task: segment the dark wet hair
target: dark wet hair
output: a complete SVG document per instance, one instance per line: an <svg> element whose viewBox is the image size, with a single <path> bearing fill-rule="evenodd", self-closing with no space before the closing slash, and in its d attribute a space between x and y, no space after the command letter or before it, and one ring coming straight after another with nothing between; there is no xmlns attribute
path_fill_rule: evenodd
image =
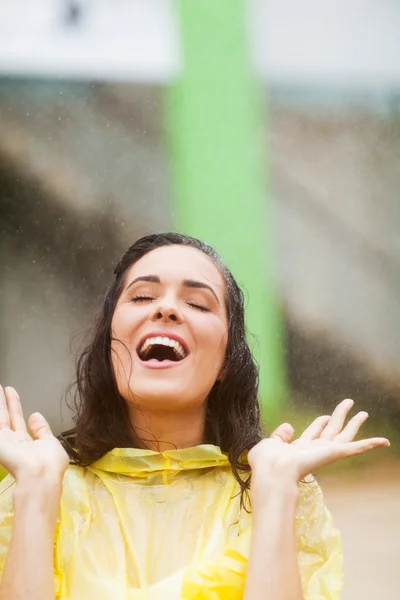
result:
<svg viewBox="0 0 400 600"><path fill-rule="evenodd" d="M162 233L143 237L137 241L123 254L114 271L115 279L107 291L95 326L93 339L77 360L77 374L74 398L74 428L61 434L59 438L73 463L86 467L116 447L144 447L144 443L134 431L129 419L127 403L119 393L111 359L111 324L115 308L125 284L126 274L132 265L154 249L171 245L181 245L195 248L211 258L224 278L226 289L226 302L228 318L228 335L226 355L223 367L224 377L214 385L208 396L207 405L204 443L217 445L228 455L234 475L241 487L242 495L249 486L249 467L246 460L246 452L263 439L258 398L258 370L246 339L243 294L235 279L216 251L207 244L194 238L177 233Z"/></svg>

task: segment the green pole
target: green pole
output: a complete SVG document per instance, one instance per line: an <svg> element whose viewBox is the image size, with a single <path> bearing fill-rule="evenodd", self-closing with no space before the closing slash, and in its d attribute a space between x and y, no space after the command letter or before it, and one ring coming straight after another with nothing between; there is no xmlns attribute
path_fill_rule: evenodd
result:
<svg viewBox="0 0 400 600"><path fill-rule="evenodd" d="M268 203L264 133L260 92L254 80L249 63L248 49L246 0L176 0L179 21L183 59L183 73L166 91L166 119L167 141L171 173L173 218L177 229L206 241L218 249L241 284L247 297L247 329L258 338L249 335L254 354L260 365L260 394L265 415L269 419L277 416L283 408L287 393L280 312L276 290L271 233L273 229Z"/></svg>

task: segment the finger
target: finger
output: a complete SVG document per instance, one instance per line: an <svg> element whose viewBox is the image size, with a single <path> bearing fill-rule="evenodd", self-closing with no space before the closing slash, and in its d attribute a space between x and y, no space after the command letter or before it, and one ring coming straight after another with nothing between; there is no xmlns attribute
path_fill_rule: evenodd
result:
<svg viewBox="0 0 400 600"><path fill-rule="evenodd" d="M351 442L344 445L348 448L345 449L345 456L349 457L352 456L361 454L378 448L385 447L389 447L390 443L387 438L371 438L355 442Z"/></svg>
<svg viewBox="0 0 400 600"><path fill-rule="evenodd" d="M364 411L361 411L354 416L348 423L341 433L340 433L335 437L335 441L352 442L359 430L362 425L368 418L368 413Z"/></svg>
<svg viewBox="0 0 400 600"><path fill-rule="evenodd" d="M285 443L289 443L293 440L294 431L293 427L288 423L283 423L276 429L274 431L271 435L270 438L275 439L279 439L283 441Z"/></svg>
<svg viewBox="0 0 400 600"><path fill-rule="evenodd" d="M30 416L28 421L30 429L36 439L46 439L53 436L51 429L45 418L39 413L35 413Z"/></svg>
<svg viewBox="0 0 400 600"><path fill-rule="evenodd" d="M8 407L6 397L4 390L2 386L0 386L0 429L7 428L11 427L10 426L10 419Z"/></svg>
<svg viewBox="0 0 400 600"><path fill-rule="evenodd" d="M321 416L314 420L304 431L299 438L303 440L313 440L319 438L326 427L330 421L331 416L327 415L328 416Z"/></svg>
<svg viewBox="0 0 400 600"><path fill-rule="evenodd" d="M362 454L369 451L384 447L390 446L389 440L385 438L371 438L355 442L343 443L336 443L336 441L331 444L325 444L309 452L305 453L301 468L301 478L310 473L314 473L320 469L338 461L343 459Z"/></svg>
<svg viewBox="0 0 400 600"><path fill-rule="evenodd" d="M15 389L11 387L6 387L5 392L7 400L8 408L10 419L10 428L17 432L27 433L25 421L19 396Z"/></svg>
<svg viewBox="0 0 400 600"><path fill-rule="evenodd" d="M326 439L331 440L337 435L341 432L344 423L348 413L354 405L354 401L350 399L346 399L341 402L335 409L331 417L329 424L325 428L321 434L321 439Z"/></svg>

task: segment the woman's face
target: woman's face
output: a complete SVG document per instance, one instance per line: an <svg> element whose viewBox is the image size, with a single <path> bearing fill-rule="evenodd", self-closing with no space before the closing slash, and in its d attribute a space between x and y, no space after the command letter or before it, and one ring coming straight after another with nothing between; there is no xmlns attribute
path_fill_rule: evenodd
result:
<svg viewBox="0 0 400 600"><path fill-rule="evenodd" d="M175 245L157 248L143 257L128 270L123 291L118 301L112 321L112 362L120 394L128 401L143 409L177 410L196 407L204 403L213 385L220 375L226 351L228 330L224 280L213 261L203 253L191 247Z"/></svg>

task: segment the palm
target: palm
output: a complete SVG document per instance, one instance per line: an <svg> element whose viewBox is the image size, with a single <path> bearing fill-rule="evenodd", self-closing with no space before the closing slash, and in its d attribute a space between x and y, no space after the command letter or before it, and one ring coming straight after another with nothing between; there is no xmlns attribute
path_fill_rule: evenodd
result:
<svg viewBox="0 0 400 600"><path fill-rule="evenodd" d="M26 475L49 473L58 476L64 472L68 465L68 456L59 441L53 436L47 423L39 413L32 415L29 420L30 427L35 439L30 436L26 428L22 410L18 395L13 388L7 388L6 393L0 385L0 464L17 479Z"/></svg>
<svg viewBox="0 0 400 600"><path fill-rule="evenodd" d="M376 448L389 445L389 441L384 438L373 438L357 441L353 441L361 426L368 417L368 413L360 412L356 415L344 426L345 420L353 405L352 400L345 400L337 406L332 416L318 417L302 434L299 438L293 441L293 428L287 424L282 425L276 429L270 438L264 440L255 446L249 454L249 461L253 470L265 469L267 464L271 470L293 474L297 481L307 475L341 459L363 453Z"/></svg>

